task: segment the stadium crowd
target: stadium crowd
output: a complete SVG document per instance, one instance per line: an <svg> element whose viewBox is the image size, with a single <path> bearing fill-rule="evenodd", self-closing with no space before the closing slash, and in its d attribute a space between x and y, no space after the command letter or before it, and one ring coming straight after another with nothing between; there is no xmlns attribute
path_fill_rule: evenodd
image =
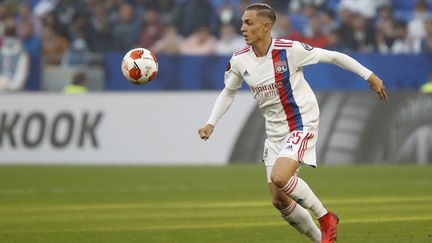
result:
<svg viewBox="0 0 432 243"><path fill-rule="evenodd" d="M138 46L147 48L158 54L179 55L230 55L245 45L240 32L241 16L244 10L254 0L20 0L0 0L0 46L2 50L14 43L22 45L32 59L43 57L43 64L70 66L81 66L100 61L104 53L115 51L123 51ZM262 0L277 10L277 22L272 35L277 38L285 38L302 41L313 46L346 52L380 53L387 54L410 54L427 53L432 57L432 0Z"/></svg>
<svg viewBox="0 0 432 243"><path fill-rule="evenodd" d="M82 53L93 52L103 52L129 49L134 46L146 47L157 53L203 55L214 54L229 55L233 50L241 48L244 44L240 35L241 15L245 7L255 1L249 0L131 0L50 0L4 1L0 2L0 36L4 36L7 23L17 25L17 33L31 53L36 48L40 48L48 63L59 63L64 59L71 63L83 62L86 57ZM390 53L418 53L432 50L432 16L431 11L432 1L420 0L391 1L387 0L333 0L329 1L319 0L270 0L266 1L278 11L278 19L274 37L295 39L319 47L347 51Z"/></svg>

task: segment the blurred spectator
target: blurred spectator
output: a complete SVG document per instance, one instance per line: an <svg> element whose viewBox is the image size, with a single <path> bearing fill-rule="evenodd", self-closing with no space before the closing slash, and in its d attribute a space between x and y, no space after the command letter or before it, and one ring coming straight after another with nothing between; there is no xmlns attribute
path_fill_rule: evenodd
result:
<svg viewBox="0 0 432 243"><path fill-rule="evenodd" d="M53 11L57 2L57 0L39 0L35 6L34 5L33 11L36 16L43 16L48 13Z"/></svg>
<svg viewBox="0 0 432 243"><path fill-rule="evenodd" d="M60 24L60 22L59 22L56 14L52 12L48 12L48 13L42 16L42 27L41 31L43 32L46 27L47 27L51 29L57 34L65 38L69 38L68 28L67 27ZM43 33L39 33L42 35L43 35Z"/></svg>
<svg viewBox="0 0 432 243"><path fill-rule="evenodd" d="M283 13L287 13L289 5L289 3L293 1L294 0L289 1L273 0L261 0L260 2L266 3L267 4L273 8L273 9ZM299 1L305 2L309 1L307 0L301 0ZM322 0L316 0L319 1L324 1Z"/></svg>
<svg viewBox="0 0 432 243"><path fill-rule="evenodd" d="M174 0L159 0L159 12L161 21L166 25L171 25L175 23L176 19L180 18L178 17L180 10L180 4Z"/></svg>
<svg viewBox="0 0 432 243"><path fill-rule="evenodd" d="M91 17L90 22L91 28L93 31L91 34L90 50L97 52L107 52L114 49L115 45L114 32L113 34L112 28L109 17L107 7L102 4L98 4L94 10L94 15Z"/></svg>
<svg viewBox="0 0 432 243"><path fill-rule="evenodd" d="M32 11L30 5L27 1L22 1L19 5L18 14L17 12L16 18L16 22L17 26L20 26L22 21L36 21L36 18L33 16ZM19 29L18 30L19 32Z"/></svg>
<svg viewBox="0 0 432 243"><path fill-rule="evenodd" d="M156 54L158 54L175 55L180 54L180 46L183 40L183 39L178 33L177 28L173 25L166 27L163 36L158 41L157 39L156 43L149 49Z"/></svg>
<svg viewBox="0 0 432 243"><path fill-rule="evenodd" d="M208 0L186 0L181 6L180 12L180 16L177 20L178 25L179 33L185 37L187 37L199 26L206 26L210 29L210 22L213 11L212 6Z"/></svg>
<svg viewBox="0 0 432 243"><path fill-rule="evenodd" d="M28 75L29 69L29 59L28 55L21 42L16 35L16 31L15 20L12 18L7 18L4 23L4 40L3 44L0 49L0 92L9 91L18 91L23 89Z"/></svg>
<svg viewBox="0 0 432 243"><path fill-rule="evenodd" d="M346 8L350 11L354 13L358 14L368 19L372 18L377 15L376 14L377 9L381 6L390 2L389 0L341 0L339 6L341 8Z"/></svg>
<svg viewBox="0 0 432 243"><path fill-rule="evenodd" d="M160 0L154 1L156 0L134 0L133 2L135 7L139 9L139 13L143 13L143 10L150 9L155 9L159 8L160 4Z"/></svg>
<svg viewBox="0 0 432 243"><path fill-rule="evenodd" d="M351 38L352 38L352 25L353 13L349 10L346 8L339 8L339 13L338 11L339 19L339 24L338 31L340 35L341 41L344 43Z"/></svg>
<svg viewBox="0 0 432 243"><path fill-rule="evenodd" d="M222 4L218 12L218 21L220 25L230 23L234 21L234 17L235 11L232 5L232 4L225 0L223 6Z"/></svg>
<svg viewBox="0 0 432 243"><path fill-rule="evenodd" d="M76 39L80 39L84 42L86 46L90 46L91 36L93 35L94 31L91 24L90 23L87 15L79 13L78 13L73 16L73 17L68 29L68 37L70 41L70 42L74 42Z"/></svg>
<svg viewBox="0 0 432 243"><path fill-rule="evenodd" d="M375 34L374 30L365 17L359 14L354 14L352 21L351 30L349 30L350 35L346 35L343 41L351 50L365 52L371 52L375 50L375 38L374 34Z"/></svg>
<svg viewBox="0 0 432 243"><path fill-rule="evenodd" d="M310 34L310 24L309 22L311 18L315 17L318 13L317 9L313 5L309 4L302 4L300 9L299 10L295 12L289 13L289 16L291 20L291 22L294 28L299 31L301 35L306 35Z"/></svg>
<svg viewBox="0 0 432 243"><path fill-rule="evenodd" d="M296 12L300 10L304 5L312 6L315 8L322 8L326 0L292 0L290 1L289 2L289 7L290 11ZM275 2L278 0L273 0L273 2ZM279 6L283 8L286 6ZM277 1L279 2L283 2L285 1Z"/></svg>
<svg viewBox="0 0 432 243"><path fill-rule="evenodd" d="M393 10L390 5L385 5L379 8L378 13L377 19L375 25L375 30L376 48L379 53L388 53L394 41L394 28L395 20L393 14Z"/></svg>
<svg viewBox="0 0 432 243"><path fill-rule="evenodd" d="M292 31L291 24L289 17L285 14L278 12L276 12L276 21L274 26L272 29L272 37L275 38L280 38L287 37L290 33Z"/></svg>
<svg viewBox="0 0 432 243"><path fill-rule="evenodd" d="M299 37L298 41L300 41L315 47L324 48L328 45L328 36L322 32L323 28L323 23L320 18L316 15L312 15L309 19L309 25L310 29L303 35Z"/></svg>
<svg viewBox="0 0 432 243"><path fill-rule="evenodd" d="M328 34L334 30L337 29L337 24L335 20L335 14L333 11L329 10L326 10L319 13L320 17L321 22L322 20L322 25L323 28L321 33Z"/></svg>
<svg viewBox="0 0 432 243"><path fill-rule="evenodd" d="M196 29L193 33L184 40L180 46L180 53L184 55L208 55L212 53L216 45L217 39L209 32L209 28L206 26L201 26Z"/></svg>
<svg viewBox="0 0 432 243"><path fill-rule="evenodd" d="M143 19L143 24L139 35L138 46L146 48L149 48L155 44L157 40L161 38L163 35L165 26L164 25L159 19L159 15L156 9L148 9L144 12Z"/></svg>
<svg viewBox="0 0 432 243"><path fill-rule="evenodd" d="M82 15L88 11L85 5L83 4L79 4L83 1L63 0L57 0L54 7L52 11L55 14L58 21L59 25L63 26L67 26L74 21L78 13L77 12L79 11L81 15Z"/></svg>
<svg viewBox="0 0 432 243"><path fill-rule="evenodd" d="M432 93L432 71L429 75L427 82L425 83L420 87L420 91L423 93Z"/></svg>
<svg viewBox="0 0 432 243"><path fill-rule="evenodd" d="M408 24L408 37L412 43L413 46L412 53L420 53L422 39L426 37L425 24L426 20L432 16L428 11L428 6L426 1L424 0L417 0L415 4L412 21L411 19Z"/></svg>
<svg viewBox="0 0 432 243"><path fill-rule="evenodd" d="M240 28L241 29L242 22L241 18L244 12L249 5L253 3L252 0L239 0L238 6L238 10L234 12L233 21L237 33L241 34Z"/></svg>
<svg viewBox="0 0 432 243"><path fill-rule="evenodd" d="M41 37L42 45L42 54L44 59L44 63L49 64L58 65L60 64L64 54L69 46L69 42L65 37L61 36L51 28L48 26L44 26Z"/></svg>
<svg viewBox="0 0 432 243"><path fill-rule="evenodd" d="M8 16L8 13L7 8L5 2L1 1L0 2L0 47L2 42L2 41L5 35L5 22Z"/></svg>
<svg viewBox="0 0 432 243"><path fill-rule="evenodd" d="M425 38L423 38L421 45L421 52L426 54L431 62L432 60L432 17L425 22L425 30L426 34Z"/></svg>
<svg viewBox="0 0 432 243"><path fill-rule="evenodd" d="M53 12L57 0L39 0L35 5L33 8L32 13L35 19L34 26L34 30L37 35L41 36L42 34L43 25L48 21L45 20L46 16L46 15L53 14Z"/></svg>
<svg viewBox="0 0 432 243"><path fill-rule="evenodd" d="M66 94L84 94L88 92L88 90L86 86L87 84L87 77L85 73L81 72L77 72L77 73L73 75L72 82L68 85L64 87L63 92Z"/></svg>
<svg viewBox="0 0 432 243"><path fill-rule="evenodd" d="M35 34L33 30L33 22L29 19L21 19L18 28L19 32L18 33L19 38L22 40L23 45L28 53L30 58L30 69L29 73L31 73L28 78L26 86L26 89L34 90L38 90L40 87L40 77L42 60L41 57L41 41L40 37Z"/></svg>
<svg viewBox="0 0 432 243"><path fill-rule="evenodd" d="M401 20L400 20L395 23L394 30L394 35L395 39L392 46L391 47L391 53L396 54L408 54L413 53L414 47L413 42L408 37L407 25L405 21Z"/></svg>
<svg viewBox="0 0 432 243"><path fill-rule="evenodd" d="M229 23L225 23L220 26L219 38L217 41L214 51L215 54L220 55L232 55L235 51L239 50L243 47L246 46L245 42L242 36L238 34L235 30L235 26L233 24Z"/></svg>
<svg viewBox="0 0 432 243"><path fill-rule="evenodd" d="M155 53L168 54L191 53L185 49L195 50L200 55L206 52L203 43L192 47L191 40L211 43L211 39L192 32L199 26L206 26L210 33L218 34L217 45L211 53L226 54L231 53L235 46L240 46L239 38L232 33L232 28L225 26L229 23L234 24L234 31L240 34L241 18L246 6L257 1L249 0L83 0L24 0L22 1L0 1L0 46L4 37L5 19L9 16L16 20L20 35L32 59L36 56L38 37L41 41L43 55L47 63L58 64L61 60L68 65L84 65L88 62L87 53L99 52L122 51L138 46L152 49ZM391 53L405 53L409 54L426 53L432 56L431 47L432 39L427 22L431 14L428 4L431 0L410 0L410 4L402 1L378 0L293 0L288 1L272 0L261 0L277 9L277 21L272 33L273 38L285 38L302 41L311 45L335 50L348 51ZM404 20L408 24L404 26L399 20ZM182 36L186 41L182 46ZM172 25L177 27L165 27ZM30 2L34 5L32 9Z"/></svg>
<svg viewBox="0 0 432 243"><path fill-rule="evenodd" d="M142 18L139 18L135 13L134 6L127 2L123 2L120 6L117 18L113 23L117 23L113 26L114 30L114 35L116 47L116 50L120 50L124 51L129 49L135 46L137 42Z"/></svg>
<svg viewBox="0 0 432 243"><path fill-rule="evenodd" d="M64 54L63 57L61 61L62 66L68 67L85 66L90 64L91 60L91 54L89 48L85 39L85 36L83 32L76 32L75 36L70 45Z"/></svg>
<svg viewBox="0 0 432 243"><path fill-rule="evenodd" d="M22 41L25 48L29 54L32 59L35 58L40 58L41 50L41 42L40 38L36 35L35 34L33 30L33 21L32 23L30 19L24 19L19 23L18 30L19 30L18 35L19 37Z"/></svg>
<svg viewBox="0 0 432 243"><path fill-rule="evenodd" d="M328 40L327 45L325 48L325 49L342 52L346 52L347 50L346 46L342 44L340 34L337 30L332 30L328 35Z"/></svg>

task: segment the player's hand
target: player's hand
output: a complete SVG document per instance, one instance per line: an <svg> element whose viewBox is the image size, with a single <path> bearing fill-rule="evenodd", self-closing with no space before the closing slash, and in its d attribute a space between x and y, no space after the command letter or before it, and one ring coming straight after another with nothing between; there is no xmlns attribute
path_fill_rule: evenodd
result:
<svg viewBox="0 0 432 243"><path fill-rule="evenodd" d="M367 82L368 82L371 89L377 93L381 100L387 100L388 98L388 96L385 90L385 87L382 80L374 74L373 74L368 78Z"/></svg>
<svg viewBox="0 0 432 243"><path fill-rule="evenodd" d="M198 130L198 133L201 139L206 141L210 136L213 132L214 128L214 126L210 124L206 124L206 125Z"/></svg>

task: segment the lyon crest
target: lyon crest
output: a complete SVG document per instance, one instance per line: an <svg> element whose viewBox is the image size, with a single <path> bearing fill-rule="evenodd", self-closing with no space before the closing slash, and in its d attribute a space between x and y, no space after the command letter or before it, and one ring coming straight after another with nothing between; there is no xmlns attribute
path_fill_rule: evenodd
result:
<svg viewBox="0 0 432 243"><path fill-rule="evenodd" d="M283 60L275 62L274 67L275 65L275 72L278 73L283 73L287 71L288 69L287 63L286 60Z"/></svg>

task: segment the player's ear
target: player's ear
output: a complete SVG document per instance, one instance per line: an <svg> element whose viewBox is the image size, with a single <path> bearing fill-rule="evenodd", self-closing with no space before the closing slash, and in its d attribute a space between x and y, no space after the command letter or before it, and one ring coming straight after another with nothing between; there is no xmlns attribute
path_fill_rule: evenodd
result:
<svg viewBox="0 0 432 243"><path fill-rule="evenodd" d="M264 26L264 30L267 32L270 32L272 27L272 23L268 21L266 21L263 26Z"/></svg>

